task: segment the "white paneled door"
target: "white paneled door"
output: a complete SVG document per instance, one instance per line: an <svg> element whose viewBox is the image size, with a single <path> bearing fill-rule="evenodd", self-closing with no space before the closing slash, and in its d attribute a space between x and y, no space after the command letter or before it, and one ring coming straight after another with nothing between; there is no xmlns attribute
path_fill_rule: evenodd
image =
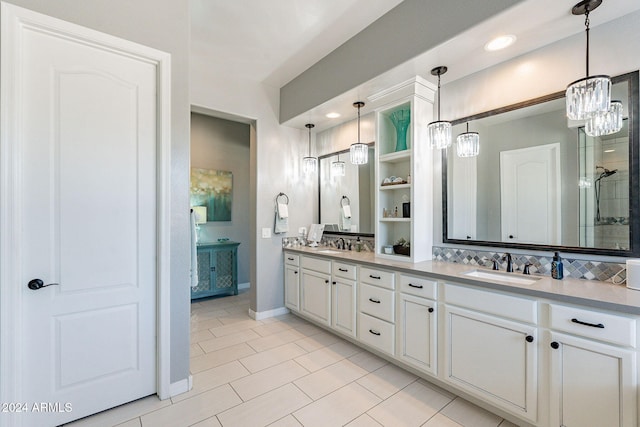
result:
<svg viewBox="0 0 640 427"><path fill-rule="evenodd" d="M16 132L14 182L20 226L16 231L19 250L17 273L21 318L16 342L21 346L17 393L28 406L18 422L24 426L55 426L156 392L156 294L157 290L156 239L157 223L156 160L157 109L156 104L157 64L85 39L78 27L55 20L52 28L23 20L10 35L14 44L10 46L17 61L13 83Z"/></svg>

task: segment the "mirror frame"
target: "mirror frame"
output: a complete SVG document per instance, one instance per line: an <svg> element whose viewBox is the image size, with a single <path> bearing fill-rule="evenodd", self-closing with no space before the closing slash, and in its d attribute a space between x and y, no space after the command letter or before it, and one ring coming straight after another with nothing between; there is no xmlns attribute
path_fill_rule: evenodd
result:
<svg viewBox="0 0 640 427"><path fill-rule="evenodd" d="M321 223L321 181L320 166L321 160L327 158L332 157L350 152L350 149L346 149L340 151L329 153L318 157L318 223ZM325 233L346 236L374 237L375 233L346 232L346 231L325 231ZM375 150L375 141L373 141L365 144L369 146ZM371 196L375 198L375 193ZM373 221L374 225L375 227L375 221Z"/></svg>
<svg viewBox="0 0 640 427"><path fill-rule="evenodd" d="M442 150L442 211L443 243L492 247L501 247L507 249L526 249L540 251L558 251L568 253L578 253L625 257L640 257L640 189L639 168L640 164L638 107L639 92L639 70L611 78L612 83L627 83L629 87L629 104L628 108L629 130L629 211L629 237L630 249L624 250L558 245L546 245L493 241L452 239L448 238L448 187L447 182L448 150ZM452 121L452 126L550 101L566 97L563 91L462 118Z"/></svg>

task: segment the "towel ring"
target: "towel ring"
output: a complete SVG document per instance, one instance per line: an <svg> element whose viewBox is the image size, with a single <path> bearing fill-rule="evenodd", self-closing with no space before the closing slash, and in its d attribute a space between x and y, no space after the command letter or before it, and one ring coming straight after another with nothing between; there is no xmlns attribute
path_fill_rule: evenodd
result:
<svg viewBox="0 0 640 427"><path fill-rule="evenodd" d="M280 203L280 198L283 197L287 200L286 201L284 204L288 205L289 201L289 200L288 196L284 193L280 192L276 197L275 200L276 204Z"/></svg>
<svg viewBox="0 0 640 427"><path fill-rule="evenodd" d="M350 200L347 196L343 195L340 201L340 206L343 207L345 206L344 202L345 202L346 199L346 207L347 206L350 206Z"/></svg>

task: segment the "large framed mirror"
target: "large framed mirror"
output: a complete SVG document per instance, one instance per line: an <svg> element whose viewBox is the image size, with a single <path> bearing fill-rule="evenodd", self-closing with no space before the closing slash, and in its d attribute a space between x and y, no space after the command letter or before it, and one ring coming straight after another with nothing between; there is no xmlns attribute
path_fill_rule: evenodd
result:
<svg viewBox="0 0 640 427"><path fill-rule="evenodd" d="M375 228L374 215L374 191L375 187L374 178L374 145L372 141L369 145L369 156L368 163L363 165L352 165L349 160L349 149L324 155L319 158L318 190L319 198L319 222L325 225L325 232L349 235L359 235L373 238ZM332 166L333 162L344 162L344 175L332 173ZM344 206L349 205L348 211L350 218L346 218Z"/></svg>
<svg viewBox="0 0 640 427"><path fill-rule="evenodd" d="M564 92L558 93L453 121L453 138L469 129L480 134L480 151L477 157L458 157L455 142L447 152L443 151L443 242L447 243L583 253L617 256L640 256L640 210L638 120L638 71L612 78L612 98L623 102L624 125L618 133L593 138L585 133L584 123L568 121L566 116Z"/></svg>

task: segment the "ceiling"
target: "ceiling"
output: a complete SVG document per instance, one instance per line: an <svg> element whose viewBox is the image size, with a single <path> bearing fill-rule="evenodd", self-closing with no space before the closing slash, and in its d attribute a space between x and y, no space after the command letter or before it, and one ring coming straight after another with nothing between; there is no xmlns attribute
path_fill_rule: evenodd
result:
<svg viewBox="0 0 640 427"><path fill-rule="evenodd" d="M250 0L235 1L209 0L190 0L191 12L192 54L201 58L211 58L211 63L225 63L219 72L249 80L261 82L279 88L301 73L398 4L400 0ZM585 21L570 14L574 0L525 0L433 49L424 53L353 89L288 121L284 125L304 129L304 123L316 123L316 130L325 129L355 117L356 112L351 103L418 75L435 82L428 70L437 65L446 64L449 68L446 78L450 82L583 31ZM591 15L591 28L640 9L640 0L605 0L600 8ZM512 46L500 52L484 52L483 45L498 34L515 34L518 41ZM336 111L342 115L339 119L329 120L324 115L330 111ZM365 114L374 106L368 105L361 111Z"/></svg>

